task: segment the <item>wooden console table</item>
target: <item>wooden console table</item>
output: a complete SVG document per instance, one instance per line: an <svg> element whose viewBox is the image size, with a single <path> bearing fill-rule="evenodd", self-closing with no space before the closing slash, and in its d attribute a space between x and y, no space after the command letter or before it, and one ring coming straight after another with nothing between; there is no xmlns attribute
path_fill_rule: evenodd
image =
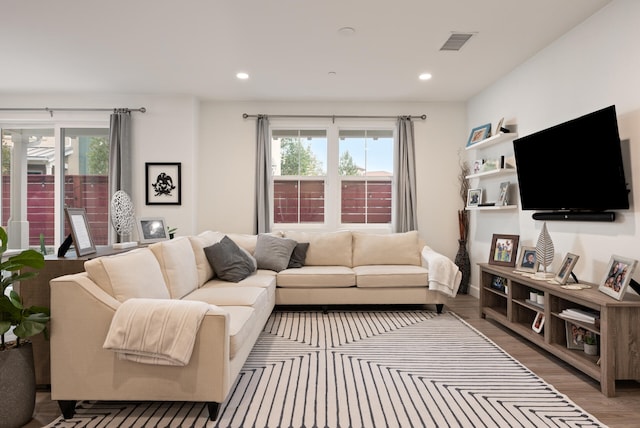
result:
<svg viewBox="0 0 640 428"><path fill-rule="evenodd" d="M514 272L513 268L508 268L486 264L480 264L480 295L479 308L481 317L492 319L600 382L602 393L607 396L615 396L615 380L640 380L640 297L634 294L627 293L621 302L597 290L599 285L584 283L592 288L577 290L566 289L543 280L536 280ZM599 325L572 320L568 321L582 329L596 334L599 339L600 356L588 355L580 349L570 349L567 345L567 335L566 320L560 314L564 309L576 309L596 311L600 314ZM544 314L544 323L542 333L537 333L531 328L538 312ZM544 302L542 307L530 302L530 291L544 292ZM504 277L505 281L493 282L496 277ZM503 283L507 288L501 289Z"/></svg>
<svg viewBox="0 0 640 428"><path fill-rule="evenodd" d="M20 283L19 292L25 306L33 305L50 307L50 290L49 281L54 278L69 274L83 272L85 261L98 257L129 251L136 247L116 250L109 246L98 246L95 253L79 257L76 256L74 250L69 250L66 257L59 257L55 255L45 255L45 266L41 269L36 277ZM51 385L50 370L50 344L41 334L31 338L33 346L36 380L37 385Z"/></svg>

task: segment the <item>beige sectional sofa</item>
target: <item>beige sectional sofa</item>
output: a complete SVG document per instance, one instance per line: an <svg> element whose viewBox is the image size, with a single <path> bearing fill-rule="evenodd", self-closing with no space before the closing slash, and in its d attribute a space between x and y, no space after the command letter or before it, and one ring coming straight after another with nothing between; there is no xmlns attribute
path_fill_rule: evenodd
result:
<svg viewBox="0 0 640 428"><path fill-rule="evenodd" d="M439 312L448 298L455 296L461 276L450 260L421 244L417 233L375 235L346 231L327 233L286 232L261 236L228 234L244 260L252 263L250 274L237 282L222 281L227 274L217 259L212 259L212 249L220 250L225 234L208 231L199 235L166 241L113 256L96 258L85 263L85 272L51 280L51 395L59 404L65 418L74 416L76 400L130 400L207 402L211 420L216 420L219 410L275 305L388 304L436 304ZM297 267L288 268L293 260L292 252L298 254ZM275 269L262 269L266 263ZM185 323L185 313L192 317ZM237 260L227 262L235 267Z"/></svg>

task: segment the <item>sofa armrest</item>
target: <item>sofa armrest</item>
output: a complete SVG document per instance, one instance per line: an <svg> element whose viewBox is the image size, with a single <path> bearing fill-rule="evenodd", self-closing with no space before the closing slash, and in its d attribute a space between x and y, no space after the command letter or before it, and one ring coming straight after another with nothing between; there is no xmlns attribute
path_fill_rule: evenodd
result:
<svg viewBox="0 0 640 428"><path fill-rule="evenodd" d="M223 401L230 387L229 354L229 314L221 308L213 306L207 313L201 323L189 364L183 367L171 367L137 363L119 359L115 353L102 347L114 315L120 303L94 283L85 272L56 278L50 281L51 291L51 376L52 400L134 400Z"/></svg>

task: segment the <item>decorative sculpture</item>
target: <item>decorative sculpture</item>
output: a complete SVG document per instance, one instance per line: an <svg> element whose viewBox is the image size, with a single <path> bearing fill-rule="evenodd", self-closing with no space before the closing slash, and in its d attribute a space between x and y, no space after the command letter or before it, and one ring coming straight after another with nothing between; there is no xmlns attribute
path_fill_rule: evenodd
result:
<svg viewBox="0 0 640 428"><path fill-rule="evenodd" d="M126 192L119 190L113 196L111 202L111 222L119 237L121 242L113 244L113 248L118 249L132 247L137 245L137 242L125 241L131 237L131 233L135 225L135 217L133 204L129 196Z"/></svg>
<svg viewBox="0 0 640 428"><path fill-rule="evenodd" d="M543 267L543 271L535 274L537 278L553 278L555 275L551 272L547 272L547 267L550 266L553 261L554 255L554 246L547 229L546 222L544 222L536 246L536 257L539 264Z"/></svg>

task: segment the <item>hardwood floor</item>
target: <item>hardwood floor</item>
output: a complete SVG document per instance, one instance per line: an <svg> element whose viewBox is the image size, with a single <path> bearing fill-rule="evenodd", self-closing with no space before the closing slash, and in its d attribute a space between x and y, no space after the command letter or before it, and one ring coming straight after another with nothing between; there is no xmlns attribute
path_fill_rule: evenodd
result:
<svg viewBox="0 0 640 428"><path fill-rule="evenodd" d="M454 312L547 382L566 395L578 405L596 417L603 423L613 428L628 428L640 426L640 383L633 381L617 382L616 387L617 397L607 398L601 394L599 384L589 377L574 369L555 357L513 334L498 324L480 318L478 314L478 299L468 295L459 295L448 304L444 309ZM37 395L36 412L33 420L25 427L30 428L41 427L56 419L60 414L57 404L51 401L49 391L39 391Z"/></svg>

